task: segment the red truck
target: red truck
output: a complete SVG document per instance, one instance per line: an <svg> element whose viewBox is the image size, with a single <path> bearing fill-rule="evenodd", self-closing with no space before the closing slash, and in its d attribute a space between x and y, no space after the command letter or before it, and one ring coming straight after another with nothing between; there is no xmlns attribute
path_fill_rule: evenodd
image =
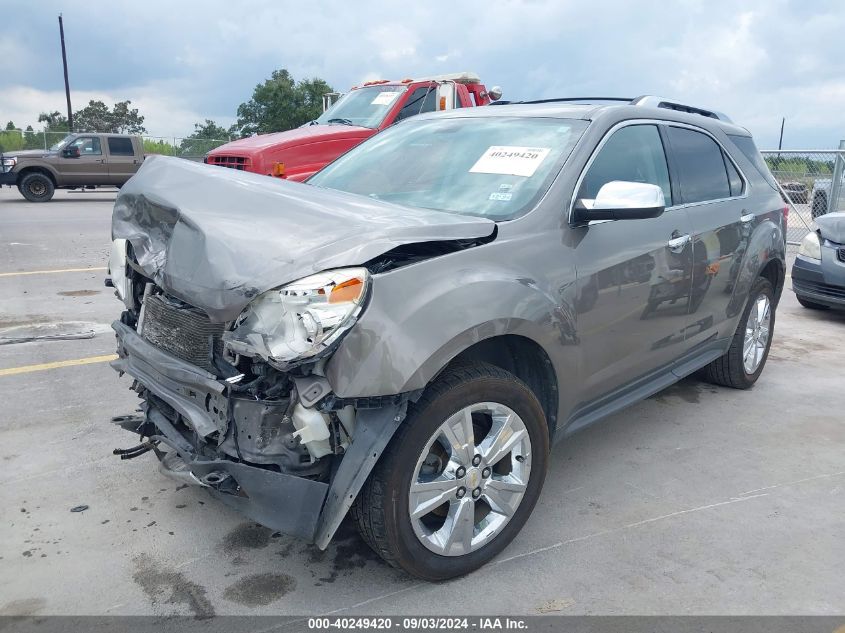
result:
<svg viewBox="0 0 845 633"><path fill-rule="evenodd" d="M293 130L250 137L228 143L209 152L204 161L209 164L238 169L301 182L342 154L371 136L396 122L419 113L485 105L501 97L501 89L494 87L488 91L474 73L460 73L417 79L371 81L353 88L341 97L317 119Z"/></svg>

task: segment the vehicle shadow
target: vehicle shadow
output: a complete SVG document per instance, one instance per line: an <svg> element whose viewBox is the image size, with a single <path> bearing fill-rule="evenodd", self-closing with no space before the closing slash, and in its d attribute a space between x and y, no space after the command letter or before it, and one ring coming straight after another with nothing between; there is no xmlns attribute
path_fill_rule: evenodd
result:
<svg viewBox="0 0 845 633"><path fill-rule="evenodd" d="M116 199L116 192L110 192L107 194L78 194L73 197L57 197L45 203L34 203L22 198L5 199L1 201L3 205L38 205L48 209L50 205L66 203L93 202L93 201L102 202L114 202ZM88 196L97 196L95 197L86 197Z"/></svg>

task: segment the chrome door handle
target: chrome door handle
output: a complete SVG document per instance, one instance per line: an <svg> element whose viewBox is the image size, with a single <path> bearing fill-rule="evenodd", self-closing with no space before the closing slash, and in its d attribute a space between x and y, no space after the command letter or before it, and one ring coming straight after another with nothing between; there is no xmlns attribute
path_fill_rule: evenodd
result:
<svg viewBox="0 0 845 633"><path fill-rule="evenodd" d="M743 223L748 223L754 220L756 216L755 215L754 213L745 213L740 217L740 221Z"/></svg>
<svg viewBox="0 0 845 633"><path fill-rule="evenodd" d="M675 253L680 253L684 249L686 245L690 240L690 234L686 234L671 239L667 242L667 246L669 250Z"/></svg>

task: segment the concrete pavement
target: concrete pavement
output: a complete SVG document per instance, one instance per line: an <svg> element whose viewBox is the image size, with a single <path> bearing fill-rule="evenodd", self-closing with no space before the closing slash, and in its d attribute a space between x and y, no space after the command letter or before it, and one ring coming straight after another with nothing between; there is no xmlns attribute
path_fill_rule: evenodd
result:
<svg viewBox="0 0 845 633"><path fill-rule="evenodd" d="M134 411L138 401L103 359L115 350L108 326L122 307L102 283L109 245L109 217L115 194L60 192L50 204L27 204L14 189L0 189L0 335L61 333L70 338L0 345L0 508L0 614L212 614L400 613L729 614L845 614L845 402L844 313L805 311L787 289L778 311L774 344L765 373L752 391L738 392L688 379L556 446L541 500L524 530L496 561L466 578L440 584L420 583L383 564L346 524L327 552L250 523L196 489L181 487L158 473L153 456L122 462L110 452L133 443L131 436L109 424L110 417ZM71 360L50 370L30 366Z"/></svg>

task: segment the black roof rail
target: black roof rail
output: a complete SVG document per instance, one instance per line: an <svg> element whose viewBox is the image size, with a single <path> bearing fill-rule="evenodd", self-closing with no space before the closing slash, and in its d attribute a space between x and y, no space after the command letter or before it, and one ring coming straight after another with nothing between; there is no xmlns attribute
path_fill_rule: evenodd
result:
<svg viewBox="0 0 845 633"><path fill-rule="evenodd" d="M564 103L585 102L591 103L600 102L611 102L622 103L630 105L662 108L711 118L729 123L732 123L731 119L721 112L706 109L680 103L676 101L652 95L643 95L632 99L625 97L562 97L531 100L509 101L497 101L490 104L491 105L526 104Z"/></svg>
<svg viewBox="0 0 845 633"><path fill-rule="evenodd" d="M691 114L695 114L722 121L732 123L731 119L724 114L719 112L705 109L681 103L661 97L652 95L643 95L631 101L632 105L662 108Z"/></svg>
<svg viewBox="0 0 845 633"><path fill-rule="evenodd" d="M632 103L632 98L614 97L561 97L559 98L550 98L531 100L509 101L500 101L494 102L489 105L526 104L538 104L564 102L562 103L584 101L589 102L606 101Z"/></svg>

